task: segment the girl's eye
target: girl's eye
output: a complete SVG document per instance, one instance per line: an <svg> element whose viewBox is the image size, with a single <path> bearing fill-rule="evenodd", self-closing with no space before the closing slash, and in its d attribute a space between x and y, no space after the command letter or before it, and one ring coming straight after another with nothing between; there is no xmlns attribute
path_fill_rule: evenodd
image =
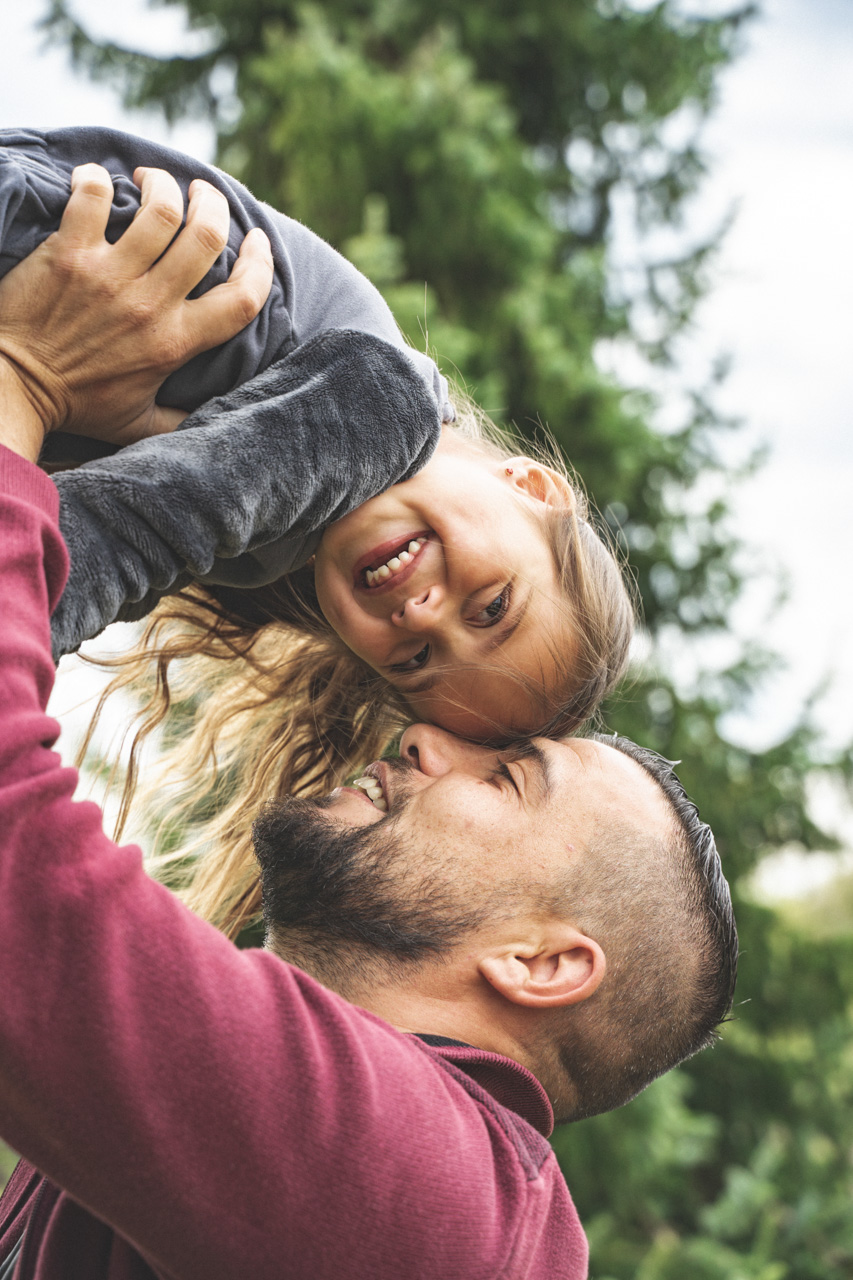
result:
<svg viewBox="0 0 853 1280"><path fill-rule="evenodd" d="M472 616L469 620L472 624L481 627L488 627L494 625L506 616L510 606L512 593L511 584L507 584L499 595L495 597L482 609Z"/></svg>
<svg viewBox="0 0 853 1280"><path fill-rule="evenodd" d="M391 669L396 672L409 672L419 670L425 665L428 660L430 652L429 645L425 645L419 652L405 662L393 665Z"/></svg>

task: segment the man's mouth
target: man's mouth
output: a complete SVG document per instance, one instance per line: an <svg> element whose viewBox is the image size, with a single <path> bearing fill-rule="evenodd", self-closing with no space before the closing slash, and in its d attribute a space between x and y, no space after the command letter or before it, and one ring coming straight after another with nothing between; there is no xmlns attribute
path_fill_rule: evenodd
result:
<svg viewBox="0 0 853 1280"><path fill-rule="evenodd" d="M352 786L361 789L376 808L383 812L388 812L388 803L383 786L378 778L369 774L365 775L354 780Z"/></svg>
<svg viewBox="0 0 853 1280"><path fill-rule="evenodd" d="M356 585L366 590L377 590L386 585L395 585L409 576L429 539L429 534L425 532L409 535L398 543L388 543L376 548L357 564L354 571Z"/></svg>

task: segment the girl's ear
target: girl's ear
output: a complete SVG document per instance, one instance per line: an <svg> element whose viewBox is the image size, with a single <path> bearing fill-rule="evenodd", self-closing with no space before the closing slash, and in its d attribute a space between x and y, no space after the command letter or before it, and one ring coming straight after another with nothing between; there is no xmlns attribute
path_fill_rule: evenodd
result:
<svg viewBox="0 0 853 1280"><path fill-rule="evenodd" d="M503 474L507 481L518 491L533 499L550 505L574 509L576 500L574 491L569 481L556 470L525 456L506 459L502 464Z"/></svg>

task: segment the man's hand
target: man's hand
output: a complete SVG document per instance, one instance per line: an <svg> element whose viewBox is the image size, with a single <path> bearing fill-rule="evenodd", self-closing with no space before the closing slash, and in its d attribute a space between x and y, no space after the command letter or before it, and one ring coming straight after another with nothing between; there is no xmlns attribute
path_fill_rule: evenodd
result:
<svg viewBox="0 0 853 1280"><path fill-rule="evenodd" d="M272 282L273 267L269 241L260 229L247 234L229 280L190 302L186 297L210 269L228 241L229 213L226 198L208 183L197 179L190 187L186 226L170 246L183 217L183 200L177 182L163 170L137 169L133 177L141 189L141 206L134 222L113 246L104 239L114 191L107 170L92 164L74 169L71 195L59 229L0 281L0 409L4 443L9 432L17 438L60 428L121 445L174 428L185 414L155 406L153 398L165 378L197 353L225 342L247 325L263 307Z"/></svg>

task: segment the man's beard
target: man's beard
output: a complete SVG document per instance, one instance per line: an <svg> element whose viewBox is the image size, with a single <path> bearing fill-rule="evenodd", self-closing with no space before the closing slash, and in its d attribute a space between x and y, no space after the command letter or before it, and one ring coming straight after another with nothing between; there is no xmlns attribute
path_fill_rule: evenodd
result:
<svg viewBox="0 0 853 1280"><path fill-rule="evenodd" d="M391 976L405 966L448 952L459 939L477 927L487 915L484 902L473 906L446 859L400 831L400 810L405 804L405 765L395 770L395 813L372 825L350 828L336 822L329 812L334 801L292 799L268 804L253 826L254 852L260 866L268 946L340 991L377 968Z"/></svg>

